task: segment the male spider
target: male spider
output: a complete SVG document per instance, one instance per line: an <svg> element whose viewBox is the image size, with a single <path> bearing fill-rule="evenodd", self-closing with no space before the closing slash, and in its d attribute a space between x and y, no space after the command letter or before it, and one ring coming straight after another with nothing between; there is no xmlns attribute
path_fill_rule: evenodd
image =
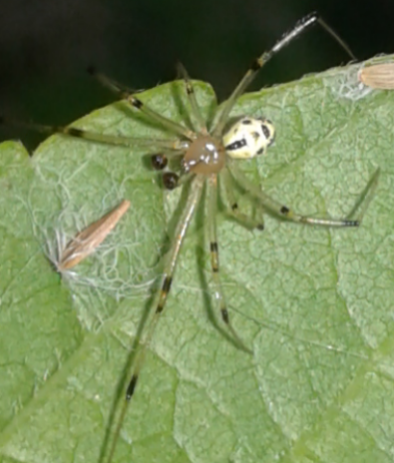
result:
<svg viewBox="0 0 394 463"><path fill-rule="evenodd" d="M160 171L166 167L168 157L180 161L180 169L179 173L167 172L163 173L163 184L169 190L183 184L189 189L186 202L175 229L175 234L164 264L163 278L154 311L146 330L145 341L140 345L135 357L130 380L126 389L126 397L112 445L109 451L108 462L112 459L126 407L134 393L144 361L146 351L165 306L170 291L179 253L187 231L206 186L208 202L207 224L209 237L212 274L215 286L214 297L217 302L223 322L239 346L246 351L250 352L231 325L220 277L219 268L219 249L216 224L217 206L220 185L229 205L230 214L250 228L263 229L262 223L242 213L233 198L232 188L236 182L267 211L285 220L303 224L327 227L358 227L363 213L357 221L349 217L341 219L318 218L301 215L273 199L256 186L251 185L248 179L238 168L236 163L238 159L249 159L264 153L273 141L275 133L274 125L265 118L243 117L227 130L227 126L231 111L238 98L246 89L260 69L278 52L314 24L319 23L353 56L345 44L319 17L315 12L302 19L269 50L256 59L217 114L211 127L207 128L194 93L193 86L185 70L181 68L194 126L193 130L164 117L144 104L135 94L125 92L122 86L91 69L90 70L102 83L128 101L131 106L179 137L173 140L155 140L154 145L162 150L165 154L159 154L152 157L153 166ZM68 135L93 141L119 145L148 144L152 141L132 139L126 137L96 134L71 127L52 127L36 125L37 129L48 132L60 132ZM368 183L362 197L377 184L378 169ZM360 204L359 200L351 212L356 210ZM367 204L365 200L363 212ZM140 341L138 333L136 341Z"/></svg>

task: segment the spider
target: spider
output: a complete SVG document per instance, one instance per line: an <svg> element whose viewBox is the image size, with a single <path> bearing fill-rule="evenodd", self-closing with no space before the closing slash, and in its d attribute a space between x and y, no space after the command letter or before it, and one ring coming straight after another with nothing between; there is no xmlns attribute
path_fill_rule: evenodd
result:
<svg viewBox="0 0 394 463"><path fill-rule="evenodd" d="M258 185L252 185L238 167L238 161L263 156L275 139L275 127L271 121L263 117L257 118L244 116L229 127L231 112L238 98L243 94L258 72L270 59L297 37L314 25L319 23L354 58L348 47L316 13L311 13L300 20L267 52L255 59L249 69L226 101L216 113L211 127L207 127L194 92L193 84L184 68L180 68L191 110L192 129L166 118L143 103L135 93L129 92L121 85L92 68L88 69L99 81L151 120L178 137L171 140L155 140L154 145L163 152L152 156L152 164L155 169L163 171L162 179L165 188L171 190L181 186L187 188L187 198L175 228L174 235L165 258L163 276L151 317L146 328L144 342L139 344L141 332L136 337L138 347L125 393L125 399L107 461L112 460L126 408L133 396L144 364L145 355L159 320L164 311L171 288L179 254L190 224L205 190L207 198L207 226L209 241L212 276L215 288L214 295L222 320L238 347L249 353L253 353L232 326L221 281L219 261L219 245L216 221L218 197L223 196L228 206L229 214L250 229L264 229L263 222L242 212L234 199L233 187L236 183L260 204L261 209L283 220L308 225L326 227L357 227L368 204L365 200L359 220L351 218L367 194L376 185L379 170L374 173L352 211L346 218L339 219L310 217L298 213L264 193ZM129 145L139 143L147 145L152 141L137 140L119 136L97 134L72 127L54 127L35 125L38 130L53 133L60 133L97 142L119 145ZM168 161L177 160L179 167L178 172L166 171Z"/></svg>

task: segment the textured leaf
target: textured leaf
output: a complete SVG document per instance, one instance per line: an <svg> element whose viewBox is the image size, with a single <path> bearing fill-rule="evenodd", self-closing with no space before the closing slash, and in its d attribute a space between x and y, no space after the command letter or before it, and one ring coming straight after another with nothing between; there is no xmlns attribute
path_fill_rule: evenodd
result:
<svg viewBox="0 0 394 463"><path fill-rule="evenodd" d="M217 327L222 325L211 300L209 258L200 215L189 231L166 308L150 347L133 402L126 416L115 455L116 462L362 462L390 462L394 459L392 418L394 410L393 375L393 269L394 93L358 89L354 66L334 70L242 97L232 114L264 115L276 123L277 139L265 158L243 163L244 171L273 197L306 215L345 217L378 165L383 169L379 185L360 229L320 229L282 222L267 215L264 232L251 232L220 214L219 225L222 276L231 316L236 330L253 351L252 357L235 348ZM44 142L31 159L19 143L7 142L0 146L0 386L0 448L3 461L46 462L98 462L117 388L136 329L148 304L151 284L160 275L162 246L173 227L172 215L179 192L164 194L142 155L150 149L113 147L55 135ZM84 225L95 221L124 198L131 200L131 208L102 247L78 267L75 279L61 279L51 268L45 253L55 246L54 229L71 236ZM169 136L120 103L92 113L74 125L94 131L150 138ZM186 106L182 83L170 83L141 94L140 98L164 115L183 121ZM198 82L198 98L206 113L212 114L213 90ZM248 208L248 199L242 195L239 205Z"/></svg>

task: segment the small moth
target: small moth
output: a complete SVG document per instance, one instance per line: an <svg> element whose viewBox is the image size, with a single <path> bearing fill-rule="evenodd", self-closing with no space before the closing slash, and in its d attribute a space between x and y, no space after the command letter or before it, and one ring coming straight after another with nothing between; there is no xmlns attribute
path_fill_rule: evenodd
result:
<svg viewBox="0 0 394 463"><path fill-rule="evenodd" d="M71 239L63 249L59 249L58 261L56 263L56 270L60 273L71 269L88 256L102 243L128 209L130 205L130 201L126 200L122 200L120 204L98 220L88 226Z"/></svg>
<svg viewBox="0 0 394 463"><path fill-rule="evenodd" d="M359 71L358 76L359 80L365 85L372 88L377 89L389 90L394 89L394 63L381 63L383 64L378 64L364 67Z"/></svg>

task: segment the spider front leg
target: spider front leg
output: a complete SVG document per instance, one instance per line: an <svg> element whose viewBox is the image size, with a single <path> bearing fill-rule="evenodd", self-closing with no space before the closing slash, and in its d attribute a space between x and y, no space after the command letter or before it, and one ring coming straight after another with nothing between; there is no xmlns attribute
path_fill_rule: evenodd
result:
<svg viewBox="0 0 394 463"><path fill-rule="evenodd" d="M0 116L0 125L6 125L22 127L38 132L50 135L61 134L74 138L77 138L89 141L117 146L132 147L136 145L141 146L146 146L150 149L155 148L155 149L164 150L169 153L182 151L186 147L185 142L177 139L176 140L156 139L156 140L134 137L129 137L121 135L102 134L102 133L93 132L71 126L54 126L27 122L10 119Z"/></svg>
<svg viewBox="0 0 394 463"><path fill-rule="evenodd" d="M346 218L341 219L323 218L318 218L302 215L295 212L286 206L278 202L260 190L257 186L253 185L241 171L237 167L233 162L230 171L236 181L250 194L259 200L264 208L272 212L276 215L290 221L298 223L328 227L356 227L360 225L363 216L371 200L377 185L380 172L379 167L373 174L357 200L351 211ZM359 209L359 214L357 219L351 219Z"/></svg>
<svg viewBox="0 0 394 463"><path fill-rule="evenodd" d="M164 310L167 299L171 289L172 281L179 255L186 233L201 197L203 187L205 179L202 175L192 180L190 189L185 205L176 225L174 236L169 250L165 257L165 261L162 282L159 292L155 310L146 328L146 334L142 343L143 329L146 319L145 317L142 325L140 326L133 344L137 348L131 368L130 378L125 393L125 400L121 408L118 420L113 436L108 455L105 461L109 463L112 462L120 432L127 408L134 394L140 374L144 364L146 353L159 320ZM103 456L106 452L106 444L103 450Z"/></svg>
<svg viewBox="0 0 394 463"><path fill-rule="evenodd" d="M206 135L208 133L204 119L201 113L201 110L197 102L195 93L194 88L190 80L190 78L186 70L182 64L178 62L178 69L184 81L187 96L190 103L191 111L191 115L193 119L193 123L197 132L202 133Z"/></svg>
<svg viewBox="0 0 394 463"><path fill-rule="evenodd" d="M218 192L217 185L217 175L214 174L209 177L208 184L208 222L210 246L211 262L212 273L215 287L214 293L215 299L218 303L220 311L221 317L239 347L246 352L252 354L252 351L246 346L233 327L230 320L224 294L221 282L219 270L219 249L216 224Z"/></svg>
<svg viewBox="0 0 394 463"><path fill-rule="evenodd" d="M105 87L117 95L122 99L126 99L129 104L137 110L146 115L151 121L155 121L162 127L180 136L189 140L195 139L195 133L174 121L162 115L158 112L152 109L135 96L135 93L130 93L124 90L124 88L115 81L103 74L96 71L97 70L93 67L88 68L88 72L100 82Z"/></svg>
<svg viewBox="0 0 394 463"><path fill-rule="evenodd" d="M174 235L175 237L167 254L162 283L155 312L148 327L144 342L136 359L133 373L126 394L127 400L130 400L133 394L144 359L146 349L149 345L157 323L164 309L171 286L180 250L182 245L188 228L195 211L200 198L204 179L198 176L195 181L192 183L188 198L184 209L178 221Z"/></svg>

